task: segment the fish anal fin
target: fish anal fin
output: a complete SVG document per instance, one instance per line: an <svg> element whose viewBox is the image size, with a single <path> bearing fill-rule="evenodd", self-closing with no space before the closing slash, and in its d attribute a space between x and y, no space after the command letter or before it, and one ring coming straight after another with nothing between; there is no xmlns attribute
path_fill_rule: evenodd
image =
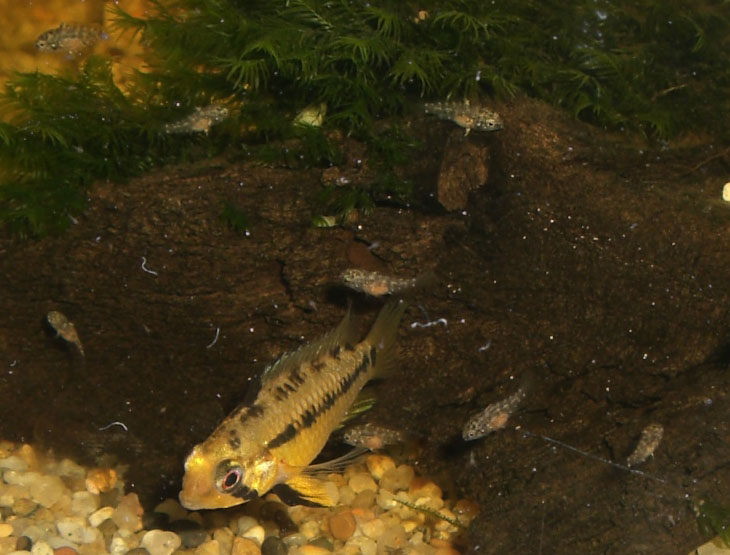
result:
<svg viewBox="0 0 730 555"><path fill-rule="evenodd" d="M301 505L312 507L332 507L335 503L335 499L332 492L328 491L327 483L311 477L302 475L298 475L282 483L276 485L271 491L276 494L280 498L282 502L290 506ZM332 484L335 489L337 488Z"/></svg>

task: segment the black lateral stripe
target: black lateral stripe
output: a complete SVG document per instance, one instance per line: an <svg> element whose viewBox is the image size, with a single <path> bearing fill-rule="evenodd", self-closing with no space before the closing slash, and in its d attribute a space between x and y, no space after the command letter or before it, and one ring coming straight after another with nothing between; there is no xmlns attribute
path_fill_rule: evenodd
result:
<svg viewBox="0 0 730 555"><path fill-rule="evenodd" d="M283 386L283 387L287 389L287 391L292 392L296 391L296 389L293 385L288 382L285 382Z"/></svg>
<svg viewBox="0 0 730 555"><path fill-rule="evenodd" d="M285 483L281 483L273 487L270 491L276 494L285 504L290 506L301 505L312 507L324 507L324 505L309 500L292 487Z"/></svg>
<svg viewBox="0 0 730 555"><path fill-rule="evenodd" d="M281 386L277 386L276 391L276 396L279 401L283 401L287 398L289 394L288 390Z"/></svg>
<svg viewBox="0 0 730 555"><path fill-rule="evenodd" d="M354 347L351 343L347 342L346 342L344 346L346 350L351 352L354 351Z"/></svg>
<svg viewBox="0 0 730 555"><path fill-rule="evenodd" d="M279 447L295 438L300 430L308 428L314 425L319 417L333 407L339 398L346 394L363 372L366 372L370 365L370 361L366 353L364 354L361 361L354 371L342 379L339 383L335 391L328 391L323 398L320 404L315 408L308 409L303 413L296 426L294 424L290 424L271 441L268 446L271 449Z"/></svg>
<svg viewBox="0 0 730 555"><path fill-rule="evenodd" d="M290 423L287 427L269 442L268 447L271 449L276 448L284 444L292 439L297 435L297 431L294 425Z"/></svg>
<svg viewBox="0 0 730 555"><path fill-rule="evenodd" d="M319 361L312 364L312 368L317 371L319 371L323 370L326 366L327 365L323 362Z"/></svg>
<svg viewBox="0 0 730 555"><path fill-rule="evenodd" d="M339 359L341 349L342 348L338 345L334 347L331 352L331 356L336 359Z"/></svg>
<svg viewBox="0 0 730 555"><path fill-rule="evenodd" d="M376 356L377 350L375 346L373 346L370 351L370 361L374 367L376 364Z"/></svg>

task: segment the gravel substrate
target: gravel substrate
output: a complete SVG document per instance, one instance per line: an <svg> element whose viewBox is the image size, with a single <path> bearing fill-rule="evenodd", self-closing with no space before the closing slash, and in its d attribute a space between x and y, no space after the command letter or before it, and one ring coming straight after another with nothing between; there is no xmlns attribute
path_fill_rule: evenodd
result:
<svg viewBox="0 0 730 555"><path fill-rule="evenodd" d="M416 476L412 466L398 464L387 455L371 454L357 461L341 474L330 474L326 478L339 493L339 503L333 508L286 507L272 493L261 500L226 510L188 512L174 499L166 499L151 512L145 513L135 493L125 494L123 481L115 469L83 467L68 459L58 460L29 446L0 442L0 554L67 555L79 554L150 555L190 554L201 555L311 555L332 553L374 555L393 553L420 555L458 555L458 539L477 511L476 505L466 499L453 503L443 500L441 490L432 480Z"/></svg>

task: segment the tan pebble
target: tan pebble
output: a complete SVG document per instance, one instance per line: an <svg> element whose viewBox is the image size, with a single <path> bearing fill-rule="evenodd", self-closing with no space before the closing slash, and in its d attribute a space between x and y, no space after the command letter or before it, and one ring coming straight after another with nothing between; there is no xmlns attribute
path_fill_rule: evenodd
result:
<svg viewBox="0 0 730 555"><path fill-rule="evenodd" d="M366 536L372 539L377 540L383 533L385 529L385 523L380 519L376 518L368 521L361 521L358 523L361 531Z"/></svg>
<svg viewBox="0 0 730 555"><path fill-rule="evenodd" d="M230 553L232 546L234 536L231 530L225 527L221 527L214 530L212 535L214 540L219 542L220 549L222 553Z"/></svg>
<svg viewBox="0 0 730 555"><path fill-rule="evenodd" d="M332 552L322 547L313 545L303 545L291 550L298 555L331 555Z"/></svg>
<svg viewBox="0 0 730 555"><path fill-rule="evenodd" d="M350 506L356 495L355 493L349 485L344 485L339 490L339 494L340 504L347 506Z"/></svg>
<svg viewBox="0 0 730 555"><path fill-rule="evenodd" d="M355 517L359 520L369 520L375 517L374 511L370 509L358 508L353 508L351 511Z"/></svg>
<svg viewBox="0 0 730 555"><path fill-rule="evenodd" d="M389 456L374 454L366 457L366 463L368 470L373 478L379 481L385 472L391 469L395 469L395 462Z"/></svg>
<svg viewBox="0 0 730 555"><path fill-rule="evenodd" d="M432 538L430 541L430 545L435 548L438 549L447 549L452 548L452 544L448 541L443 539L436 538Z"/></svg>
<svg viewBox="0 0 730 555"><path fill-rule="evenodd" d="M444 548L439 548L435 551L434 555L460 555L460 552L456 549L452 547L442 547Z"/></svg>
<svg viewBox="0 0 730 555"><path fill-rule="evenodd" d="M90 525L94 527L98 527L101 523L110 518L113 514L115 510L112 506L106 506L99 509L88 516L88 520Z"/></svg>
<svg viewBox="0 0 730 555"><path fill-rule="evenodd" d="M334 483L338 488L343 487L347 482L342 474L331 473L327 475L327 481Z"/></svg>
<svg viewBox="0 0 730 555"><path fill-rule="evenodd" d="M300 525L300 532L309 540L310 540L318 536L320 531L320 525L317 521L313 520L308 521L304 522Z"/></svg>
<svg viewBox="0 0 730 555"><path fill-rule="evenodd" d="M236 537L233 541L231 555L261 555L261 550L259 545L253 540L248 538Z"/></svg>
<svg viewBox="0 0 730 555"><path fill-rule="evenodd" d="M55 549L53 550L54 555L77 555L78 551L70 547L66 546Z"/></svg>
<svg viewBox="0 0 730 555"><path fill-rule="evenodd" d="M95 494L107 492L114 488L119 480L116 472L114 469L106 468L95 468L88 471L85 482L87 491Z"/></svg>
<svg viewBox="0 0 730 555"><path fill-rule="evenodd" d="M414 503L416 506L429 509L431 510L438 511L444 506L445 502L439 497L418 497Z"/></svg>
<svg viewBox="0 0 730 555"><path fill-rule="evenodd" d="M390 491L383 489L381 489L377 494L376 500L379 507L385 510L391 510L401 505L395 501L395 495Z"/></svg>
<svg viewBox="0 0 730 555"><path fill-rule="evenodd" d="M353 475L350 479L348 484L356 494L368 489L373 491L377 491L377 486L375 482L369 473L364 472Z"/></svg>
<svg viewBox="0 0 730 555"><path fill-rule="evenodd" d="M375 503L376 495L375 490L367 489L362 491L356 495L351 504L355 508L368 509L372 507Z"/></svg>
<svg viewBox="0 0 730 555"><path fill-rule="evenodd" d="M329 517L329 525L330 531L333 537L340 540L346 541L354 534L356 527L356 523L355 518L351 511L344 511Z"/></svg>
<svg viewBox="0 0 730 555"><path fill-rule="evenodd" d="M417 520L409 519L407 520L403 520L401 523L406 533L409 534L414 531L414 530L420 526L420 524Z"/></svg>
<svg viewBox="0 0 730 555"><path fill-rule="evenodd" d="M361 555L376 555L378 551L378 543L371 539L364 536L356 536L349 539L346 546L356 546L359 548Z"/></svg>
<svg viewBox="0 0 730 555"><path fill-rule="evenodd" d="M13 527L9 524L5 523L0 523L0 538L2 538L7 537L11 535L13 531Z"/></svg>
<svg viewBox="0 0 730 555"><path fill-rule="evenodd" d="M194 555L220 555L221 551L219 542L215 540L209 540L197 546L194 551Z"/></svg>
<svg viewBox="0 0 730 555"><path fill-rule="evenodd" d="M262 545L265 538L265 532L264 528L260 525L255 525L250 528L241 534L242 537L254 541L258 546ZM234 542L235 545L235 539Z"/></svg>
<svg viewBox="0 0 730 555"><path fill-rule="evenodd" d="M16 453L19 457L23 459L27 464L29 469L37 469L39 465L38 460L38 456L34 448L27 444L23 444Z"/></svg>
<svg viewBox="0 0 730 555"><path fill-rule="evenodd" d="M399 549L405 546L407 539L405 531L402 525L398 524L387 527L378 539L378 546L381 551L387 551L389 549Z"/></svg>
<svg viewBox="0 0 730 555"><path fill-rule="evenodd" d="M112 519L117 526L122 529L134 532L141 530L143 528L142 517L144 511L140 503L136 493L131 493L122 497L115 511L112 516Z"/></svg>
<svg viewBox="0 0 730 555"><path fill-rule="evenodd" d="M414 498L421 497L437 497L442 498L442 489L431 480L423 477L414 477L409 486L409 495Z"/></svg>
<svg viewBox="0 0 730 555"><path fill-rule="evenodd" d="M170 517L170 521L180 520L188 517L188 512L179 503L176 499L168 498L161 502L154 508L154 512L166 514Z"/></svg>

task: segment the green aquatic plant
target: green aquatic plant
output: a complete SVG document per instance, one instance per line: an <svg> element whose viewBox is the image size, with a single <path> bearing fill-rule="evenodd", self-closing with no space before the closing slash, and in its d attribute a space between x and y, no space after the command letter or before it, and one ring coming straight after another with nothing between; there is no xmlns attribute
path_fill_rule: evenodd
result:
<svg viewBox="0 0 730 555"><path fill-rule="evenodd" d="M694 506L694 510L700 531L704 536L709 537L720 536L726 547L730 547L730 508L707 500L700 500Z"/></svg>
<svg viewBox="0 0 730 555"><path fill-rule="evenodd" d="M231 202L223 200L220 216L221 220L226 224L234 231L241 234L250 229L250 222L248 217L244 211Z"/></svg>
<svg viewBox="0 0 730 555"><path fill-rule="evenodd" d="M348 135L365 143L380 176L370 188L371 201L379 187L408 203L410 191L407 181L398 178L397 165L410 163L406 154L416 141L405 132L383 132L383 120L393 130L418 113L423 100L483 100L491 96L509 97L519 91L565 108L579 118L604 127L632 130L663 141L685 131L727 142L730 132L720 115L730 112L730 24L725 1L715 0L672 0L664 3L622 0L579 0L568 10L557 0L490 2L479 0L369 0L149 0L150 8L144 17L136 17L115 6L113 26L141 38L148 54L146 70L136 72L122 91L113 83L109 62L91 56L75 74L55 76L36 73L15 74L0 95L0 223L21 234L41 234L60 230L83 208L88 187L97 179L120 179L186 156L205 156L228 147L264 159L283 161L291 167L339 165L342 155L334 138ZM166 135L163 126L215 101L223 101L232 113L208 133ZM321 126L294 125L296 114L311 104L328 107Z"/></svg>
<svg viewBox="0 0 730 555"><path fill-rule="evenodd" d="M426 514L434 518L445 521L458 528L466 529L467 527L456 518L452 518L433 509L407 501L396 498L392 498L397 502L419 512Z"/></svg>

